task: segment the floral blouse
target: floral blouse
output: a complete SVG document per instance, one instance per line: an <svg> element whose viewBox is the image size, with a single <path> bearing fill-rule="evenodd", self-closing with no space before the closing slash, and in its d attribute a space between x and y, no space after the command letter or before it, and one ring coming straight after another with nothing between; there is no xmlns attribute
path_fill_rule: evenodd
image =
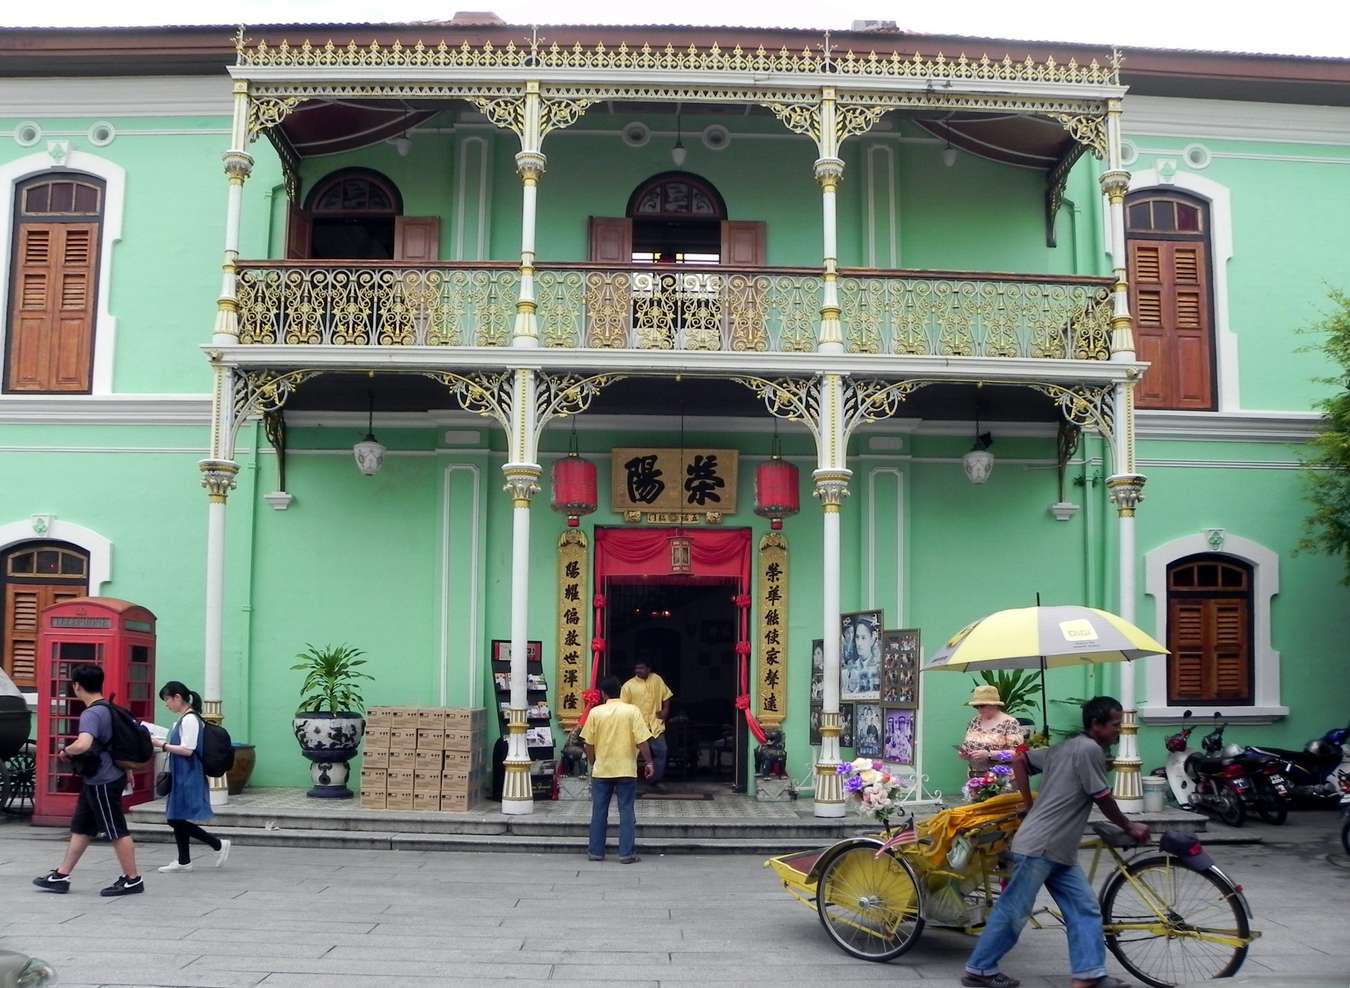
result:
<svg viewBox="0 0 1350 988"><path fill-rule="evenodd" d="M964 749L975 752L988 752L1012 750L1024 742L1024 730L1012 715L1002 714L988 726L983 725L978 712L968 725L963 744Z"/></svg>

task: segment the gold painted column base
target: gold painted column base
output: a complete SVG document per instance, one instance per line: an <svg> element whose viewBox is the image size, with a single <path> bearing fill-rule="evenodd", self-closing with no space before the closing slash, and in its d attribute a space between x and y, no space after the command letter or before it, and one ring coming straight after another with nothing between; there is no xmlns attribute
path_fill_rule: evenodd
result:
<svg viewBox="0 0 1350 988"><path fill-rule="evenodd" d="M841 732L840 713L834 712L821 714L821 729L822 741L820 757L816 770L813 816L823 818L843 818L847 809L842 779L837 770L839 753L838 740Z"/></svg>
<svg viewBox="0 0 1350 988"><path fill-rule="evenodd" d="M1126 813L1141 812L1143 808L1141 774L1141 761L1138 755L1137 730L1137 711L1127 709L1124 713L1118 755L1114 760L1115 777L1111 793L1120 807Z"/></svg>
<svg viewBox="0 0 1350 988"><path fill-rule="evenodd" d="M533 801L530 771L531 763L524 737L528 725L526 708L513 708L508 711L508 726L510 737L510 746L504 765L504 777L502 797L502 813L509 815L521 815L533 813Z"/></svg>

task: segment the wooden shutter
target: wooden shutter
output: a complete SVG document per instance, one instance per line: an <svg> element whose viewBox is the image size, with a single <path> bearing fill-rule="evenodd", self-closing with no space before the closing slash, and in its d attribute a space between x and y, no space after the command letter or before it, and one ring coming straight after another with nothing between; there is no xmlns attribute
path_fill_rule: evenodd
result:
<svg viewBox="0 0 1350 988"><path fill-rule="evenodd" d="M439 233L440 221L438 217L404 217L400 216L395 218L395 232L394 259L410 261L433 261L439 258Z"/></svg>
<svg viewBox="0 0 1350 988"><path fill-rule="evenodd" d="M286 258L291 259L307 259L311 258L312 226L312 218L306 211L292 204L289 208L287 216L286 245Z"/></svg>
<svg viewBox="0 0 1350 988"><path fill-rule="evenodd" d="M8 390L24 392L88 392L91 384L93 331L99 227L97 223L23 223L19 227L10 322Z"/></svg>
<svg viewBox="0 0 1350 988"><path fill-rule="evenodd" d="M1137 407L1202 410L1213 409L1212 336L1209 295L1207 250L1200 241L1129 240L1130 287L1137 355L1151 364L1136 390Z"/></svg>
<svg viewBox="0 0 1350 988"><path fill-rule="evenodd" d="M1175 705L1198 701L1251 703L1250 604L1244 598L1171 598L1169 602L1168 632L1170 656L1168 660L1169 703Z"/></svg>
<svg viewBox="0 0 1350 988"><path fill-rule="evenodd" d="M766 262L766 224L759 221L721 221L721 247L720 256L721 264L735 267L750 266L763 266Z"/></svg>
<svg viewBox="0 0 1350 988"><path fill-rule="evenodd" d="M590 220L590 238L589 259L592 263L606 265L627 265L632 263L632 222L626 218L606 218L592 216Z"/></svg>
<svg viewBox="0 0 1350 988"><path fill-rule="evenodd" d="M86 592L85 586L81 584L55 586L13 584L6 586L4 615L3 656L4 669L19 687L37 688L37 654L38 620L42 610L59 601L84 596Z"/></svg>

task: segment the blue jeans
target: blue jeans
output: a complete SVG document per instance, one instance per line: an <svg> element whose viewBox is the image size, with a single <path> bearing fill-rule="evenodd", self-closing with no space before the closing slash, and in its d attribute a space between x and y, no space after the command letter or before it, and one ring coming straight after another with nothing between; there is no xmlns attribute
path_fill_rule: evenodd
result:
<svg viewBox="0 0 1350 988"><path fill-rule="evenodd" d="M973 952L966 964L966 972L984 977L998 973L1000 961L1015 945L1034 908L1039 889L1045 885L1063 915L1068 939L1072 977L1086 981L1106 975L1104 934L1098 900L1079 865L1063 865L1046 858L1012 854L1015 865L1011 878L999 897Z"/></svg>
<svg viewBox="0 0 1350 988"><path fill-rule="evenodd" d="M629 857L635 854L635 814L636 778L592 778L592 811L589 832L588 852L593 857L604 857L608 812L611 799L617 792L619 815L619 857Z"/></svg>
<svg viewBox="0 0 1350 988"><path fill-rule="evenodd" d="M653 783L658 782L664 777L667 764L668 748L666 739L664 735L649 739L649 747L652 757L654 770L652 776L648 781Z"/></svg>

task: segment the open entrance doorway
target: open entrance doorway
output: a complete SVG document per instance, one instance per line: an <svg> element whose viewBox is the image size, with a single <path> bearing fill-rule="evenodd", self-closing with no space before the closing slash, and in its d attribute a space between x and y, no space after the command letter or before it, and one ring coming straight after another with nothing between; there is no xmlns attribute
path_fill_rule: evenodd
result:
<svg viewBox="0 0 1350 988"><path fill-rule="evenodd" d="M668 760L664 786L677 793L707 790L721 783L744 792L746 731L735 705L738 684L736 584L735 580L688 577L616 578L608 587L608 672L625 681L632 675L634 663L642 661L663 678L674 694L667 731Z"/></svg>

